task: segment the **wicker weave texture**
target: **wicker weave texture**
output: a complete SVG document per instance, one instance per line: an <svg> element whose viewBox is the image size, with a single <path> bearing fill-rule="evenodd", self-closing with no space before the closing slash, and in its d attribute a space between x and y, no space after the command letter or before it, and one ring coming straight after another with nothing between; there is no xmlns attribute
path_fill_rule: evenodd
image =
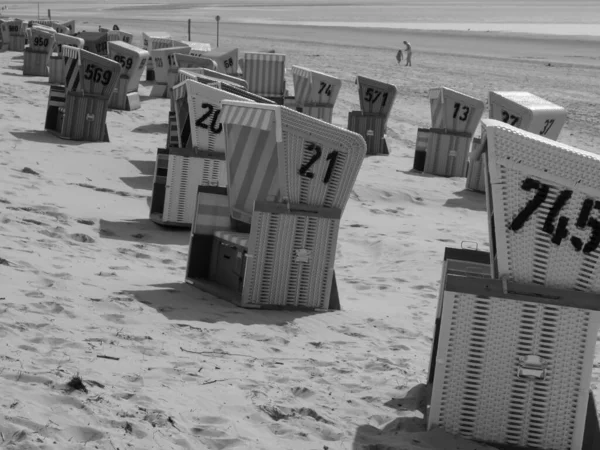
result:
<svg viewBox="0 0 600 450"><path fill-rule="evenodd" d="M556 140L566 121L567 115L565 109L555 104L537 96L527 92L496 92L490 91L489 96L490 113L489 118L502 121L518 128Z"/></svg>
<svg viewBox="0 0 600 450"><path fill-rule="evenodd" d="M581 450L596 335L598 330L598 314L575 309L543 305L519 301L477 297L469 294L445 293L439 343L428 426L439 425L449 432L485 442L554 450ZM525 370L529 370L530 378L525 377ZM532 361L542 364L531 365Z"/></svg>
<svg viewBox="0 0 600 450"><path fill-rule="evenodd" d="M252 217L251 233L249 239L248 256L242 298L242 306L253 305L272 305L318 309L328 309L332 279L339 220L288 214L277 214L255 211Z"/></svg>
<svg viewBox="0 0 600 450"><path fill-rule="evenodd" d="M358 134L311 117L279 105L283 146L278 152L278 165L282 199L294 203L344 209L348 200L366 153L366 144L364 139Z"/></svg>
<svg viewBox="0 0 600 450"><path fill-rule="evenodd" d="M579 150L493 120L483 121L487 131L489 183L493 212L494 238L496 243L498 274L525 283L532 283L585 291L600 292L600 275L598 243L600 234L600 181L597 176L600 165L600 156Z"/></svg>

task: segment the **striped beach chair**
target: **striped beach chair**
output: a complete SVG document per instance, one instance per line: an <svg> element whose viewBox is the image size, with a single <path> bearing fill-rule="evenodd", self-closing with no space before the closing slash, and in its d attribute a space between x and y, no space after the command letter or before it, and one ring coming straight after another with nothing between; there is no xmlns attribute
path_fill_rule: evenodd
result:
<svg viewBox="0 0 600 450"><path fill-rule="evenodd" d="M12 19L7 22L8 32L9 32L8 41L8 51L14 51L23 52L25 47L27 23L20 19Z"/></svg>
<svg viewBox="0 0 600 450"><path fill-rule="evenodd" d="M51 54L54 47L56 33L53 28L38 26L34 26L28 29L29 33L28 44L24 50L24 56L23 75L28 76L48 76L49 72L48 68Z"/></svg>
<svg viewBox="0 0 600 450"><path fill-rule="evenodd" d="M589 388L600 315L597 294L551 288L537 284L525 284L491 278L490 253L458 249L446 249L428 380L431 390L428 418L428 428L440 427L450 433L503 448L558 450L563 449L592 450L600 447L600 430L594 397Z"/></svg>
<svg viewBox="0 0 600 450"><path fill-rule="evenodd" d="M565 109L549 101L528 92L517 91L501 92L490 91L489 96L489 117L509 124L518 128L538 134L554 140L558 139L560 132L566 121L567 115ZM467 177L466 188L470 190L483 193L485 189L484 176L484 168L480 160L472 157L477 152L472 152L469 162Z"/></svg>
<svg viewBox="0 0 600 450"><path fill-rule="evenodd" d="M294 87L294 100L296 110L325 121L331 123L333 116L333 109L342 85L341 79L316 71L299 66L292 66L292 72Z"/></svg>
<svg viewBox="0 0 600 450"><path fill-rule="evenodd" d="M431 129L418 129L417 142L424 138L425 133L427 137L427 146L423 171L425 173L447 177L466 177L467 173L468 160L471 149L474 133L478 126L484 110L484 103L480 100L473 97L445 87L430 89L429 96L431 111Z"/></svg>
<svg viewBox="0 0 600 450"><path fill-rule="evenodd" d="M353 111L349 112L348 121L348 129L361 134L367 143L367 155L385 155L389 154L389 150L386 140L387 123L396 97L397 88L393 85L362 76L357 76L355 82L358 86L360 107L360 111Z"/></svg>
<svg viewBox="0 0 600 450"><path fill-rule="evenodd" d="M234 76L238 76L238 49L236 48L226 50L220 49L204 52L200 55L215 61L217 65L216 70L222 73L228 74Z"/></svg>
<svg viewBox="0 0 600 450"><path fill-rule="evenodd" d="M108 56L108 37L107 32L91 32L83 31L75 34L76 37L81 37L84 41L83 50L102 56Z"/></svg>
<svg viewBox="0 0 600 450"><path fill-rule="evenodd" d="M222 120L221 101L228 99L233 100L250 100L211 86L191 80L186 80L173 88L173 96L177 129L178 145L169 147L164 200L162 208L151 210L149 217L158 224L185 227L191 226L195 209L198 186L210 186L227 187L227 176L225 164L225 135Z"/></svg>
<svg viewBox="0 0 600 450"><path fill-rule="evenodd" d="M178 69L176 58L176 54L181 54L186 55L190 53L190 46L173 46L150 50L150 54L152 58L154 66L154 83L149 96L154 97L167 98L168 96L169 80L170 74L176 74Z"/></svg>
<svg viewBox="0 0 600 450"><path fill-rule="evenodd" d="M108 46L109 58L119 63L121 67L121 72L119 80L109 102L109 108L121 110L135 110L140 108L140 100L138 90L142 74L145 70L146 64L149 58L149 52L126 42L122 41L109 41Z"/></svg>
<svg viewBox="0 0 600 450"><path fill-rule="evenodd" d="M216 62L208 58L200 56L194 56L190 54L178 53L173 54L174 62L174 67L169 68L167 76L167 91L166 96L171 99L171 95L173 86L179 83L179 70L184 69L203 68L216 70L217 66Z"/></svg>
<svg viewBox="0 0 600 450"><path fill-rule="evenodd" d="M56 85L65 85L65 63L62 50L62 46L65 45L78 48L83 48L84 40L80 38L61 33L56 33L55 38L54 48L49 60L49 83Z"/></svg>
<svg viewBox="0 0 600 450"><path fill-rule="evenodd" d="M244 54L244 61L243 78L248 82L248 90L261 96L273 100L278 104L283 104L285 95L285 55L274 53L248 52Z"/></svg>
<svg viewBox="0 0 600 450"><path fill-rule="evenodd" d="M4 19L0 19L0 52L3 52L8 50L9 46L10 35L8 25L8 20Z"/></svg>
<svg viewBox="0 0 600 450"><path fill-rule="evenodd" d="M334 263L340 217L346 205L366 152L366 144L360 135L282 106L225 100L222 104L226 136L229 211L222 210L219 227L210 222L202 201L203 194L199 192L188 261L186 281L246 308L283 308L321 310L340 308L335 284ZM232 224L231 230L224 230L230 215ZM208 233L213 229L211 241Z"/></svg>
<svg viewBox="0 0 600 450"><path fill-rule="evenodd" d="M142 32L142 48L150 53L150 50L155 49L173 46L173 41L169 33L161 32ZM146 76L146 81L154 81L155 77L154 69L154 65L152 59L152 55L150 55L150 58L147 63Z"/></svg>
<svg viewBox="0 0 600 450"><path fill-rule="evenodd" d="M108 30L107 33L107 40L108 42L115 41L119 41L124 42L130 44L132 44L133 40L133 34L120 30Z"/></svg>
<svg viewBox="0 0 600 450"><path fill-rule="evenodd" d="M65 63L65 86L51 86L45 124L45 129L62 138L85 141L108 141L108 133L106 125L106 118L108 102L119 79L121 67L119 63L79 48L63 45L62 50Z"/></svg>

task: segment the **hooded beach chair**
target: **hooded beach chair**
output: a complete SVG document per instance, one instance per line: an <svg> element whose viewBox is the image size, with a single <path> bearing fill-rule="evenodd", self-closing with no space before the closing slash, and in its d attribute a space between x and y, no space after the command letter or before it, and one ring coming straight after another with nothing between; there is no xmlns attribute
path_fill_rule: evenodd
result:
<svg viewBox="0 0 600 450"><path fill-rule="evenodd" d="M473 97L445 87L430 89L429 96L431 111L431 128L418 128L416 141L415 162L423 160L423 166L415 164L414 169L433 175L448 177L466 177L469 153L471 149L474 133L478 126L484 110L484 103L480 100ZM427 138L427 146L424 154L421 142Z"/></svg>
<svg viewBox="0 0 600 450"><path fill-rule="evenodd" d="M181 53L176 53L173 55L174 61L173 67L169 68L167 76L167 87L166 96L170 99L173 86L179 83L179 70L184 69L203 68L215 70L217 66L216 62L210 59L204 57Z"/></svg>
<svg viewBox="0 0 600 450"><path fill-rule="evenodd" d="M180 45L149 50L152 58L154 66L154 83L149 96L154 97L167 98L168 96L169 80L170 74L177 73L177 64L175 54L181 54L185 55L190 53L190 47L185 45Z"/></svg>
<svg viewBox="0 0 600 450"><path fill-rule="evenodd" d="M121 72L119 80L109 102L109 108L121 110L135 110L140 108L140 100L138 90L141 77L149 57L149 52L126 42L122 41L109 41L108 46L109 58L119 63L121 67Z"/></svg>
<svg viewBox="0 0 600 450"><path fill-rule="evenodd" d="M223 187L227 187L227 176L225 164L225 136L222 118L221 101L228 99L237 100L248 100L212 86L191 80L186 80L173 88L173 95L177 127L178 147L168 147L168 164L166 172L161 175L165 181L164 187L156 184L161 180L155 180L150 216L157 224L185 227L189 227L192 222L196 203L196 195L199 185Z"/></svg>
<svg viewBox="0 0 600 450"><path fill-rule="evenodd" d="M244 56L244 61L243 78L248 82L248 90L261 96L272 100L279 104L283 105L285 94L285 55L275 53L247 52Z"/></svg>
<svg viewBox="0 0 600 450"><path fill-rule="evenodd" d="M106 125L106 118L109 99L119 79L121 68L120 64L102 56L74 47L63 45L62 50L65 63L65 86L52 85L50 89L48 106L45 124L45 129L63 138L84 141L108 141L108 133Z"/></svg>
<svg viewBox="0 0 600 450"><path fill-rule="evenodd" d="M62 50L63 45L79 48L83 48L84 40L81 38L61 33L56 33L53 52L50 57L49 62L49 83L57 85L65 85L65 62Z"/></svg>
<svg viewBox="0 0 600 450"><path fill-rule="evenodd" d="M28 76L48 76L49 72L48 68L51 54L54 47L56 33L53 28L37 26L28 29L29 33L28 44L24 50L24 56L23 75Z"/></svg>
<svg viewBox="0 0 600 450"><path fill-rule="evenodd" d="M333 116L333 109L339 93L342 83L341 79L313 70L298 66L292 66L292 72L294 87L294 105L296 110L325 121L331 123Z"/></svg>
<svg viewBox="0 0 600 450"><path fill-rule="evenodd" d="M334 272L334 262L340 218L346 205L366 152L365 140L359 135L282 106L226 100L222 102L226 137L226 155L228 179L227 193L228 203L224 202L224 194L199 186L188 257L187 282L243 307L252 308L293 308L317 310L339 308Z"/></svg>
<svg viewBox="0 0 600 450"><path fill-rule="evenodd" d="M489 117L509 124L518 128L538 134L554 140L558 139L560 132L566 121L567 115L565 109L553 103L528 92L513 91L505 92L497 92L489 91ZM485 192L484 168L480 159L472 158L476 152L472 151L469 160L466 188L478 192ZM478 148L473 144L473 149Z"/></svg>
<svg viewBox="0 0 600 450"><path fill-rule="evenodd" d="M92 32L83 31L75 34L74 35L83 39L84 43L83 50L102 56L108 56L108 35L106 31Z"/></svg>
<svg viewBox="0 0 600 450"><path fill-rule="evenodd" d="M238 49L236 48L225 50L219 49L201 53L201 56L212 59L216 62L217 66L216 70L222 73L228 74L234 76L238 76Z"/></svg>
<svg viewBox="0 0 600 450"><path fill-rule="evenodd" d="M590 385L600 306L598 295L491 278L490 253L472 250L447 248L445 252L428 379L431 394L427 416L428 428L440 427L450 433L503 448L517 448L525 450L594 450L600 448L600 430L595 402Z"/></svg>
<svg viewBox="0 0 600 450"><path fill-rule="evenodd" d="M173 41L170 34L165 32L143 32L142 37L143 49L149 51L155 49L173 46ZM152 57L150 54L150 58L147 63L146 76L146 81L154 81L155 78L153 60L152 62Z"/></svg>
<svg viewBox="0 0 600 450"><path fill-rule="evenodd" d="M0 52L3 52L8 50L9 46L10 35L8 25L8 20L4 19L0 19Z"/></svg>
<svg viewBox="0 0 600 450"><path fill-rule="evenodd" d="M7 22L8 31L9 33L8 50L11 51L23 52L25 47L26 35L27 23L20 19L13 19Z"/></svg>
<svg viewBox="0 0 600 450"><path fill-rule="evenodd" d="M396 96L397 91L396 86L362 76L357 76L355 82L358 86L360 111L353 111L349 112L348 121L348 129L361 134L367 143L367 155L385 155L389 154L389 149L385 138L386 136L387 124Z"/></svg>
<svg viewBox="0 0 600 450"><path fill-rule="evenodd" d="M120 30L108 30L107 33L107 39L109 42L114 41L121 41L130 44L132 44L133 40L133 34Z"/></svg>

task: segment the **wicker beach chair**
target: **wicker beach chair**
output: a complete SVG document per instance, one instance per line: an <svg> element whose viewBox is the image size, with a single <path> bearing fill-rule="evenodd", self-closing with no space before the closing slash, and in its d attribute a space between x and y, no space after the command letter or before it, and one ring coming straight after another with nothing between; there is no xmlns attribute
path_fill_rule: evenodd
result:
<svg viewBox="0 0 600 450"><path fill-rule="evenodd" d="M116 40L108 42L108 49L109 59L116 61L121 65L121 74L117 86L110 99L109 108L120 110L134 110L139 109L141 105L138 90L143 71L145 70L147 62L149 58L149 52L133 45L122 41Z"/></svg>
<svg viewBox="0 0 600 450"><path fill-rule="evenodd" d="M507 92L491 92L489 94L489 117L504 122L521 129L542 135L550 139L557 139L566 121L566 112L564 108L528 92L511 91ZM470 190L483 193L485 189L484 168L480 159L476 159L472 156L477 153L472 151L469 162L466 187Z"/></svg>
<svg viewBox="0 0 600 450"><path fill-rule="evenodd" d="M473 135L478 126L484 110L484 103L480 100L462 93L445 87L430 89L429 96L431 111L431 129L419 128L417 134L417 143L427 139L427 146L424 156L422 148L418 144L415 154L415 159L424 161L423 167L414 167L426 173L446 177L466 177L469 154L472 145Z"/></svg>
<svg viewBox="0 0 600 450"><path fill-rule="evenodd" d="M9 37L8 35L8 50L11 51L23 52L25 47L26 35L27 23L20 19L12 19L5 23L8 28Z"/></svg>
<svg viewBox="0 0 600 450"><path fill-rule="evenodd" d="M339 222L366 152L366 144L359 135L282 106L233 101L222 101L226 135L227 185L228 211L221 194L199 188L188 261L186 281L244 307L319 309L338 308L339 304L333 269ZM215 218L216 211L222 212Z"/></svg>
<svg viewBox="0 0 600 450"><path fill-rule="evenodd" d="M174 61L174 65L169 70L167 76L167 97L171 98L172 87L180 82L179 71L182 69L187 69L202 68L216 70L217 66L216 62L208 58L200 56L195 56L190 54L176 53L173 55Z"/></svg>
<svg viewBox="0 0 600 450"><path fill-rule="evenodd" d="M63 138L68 139L87 141L108 141L108 133L106 125L106 118L109 99L119 79L121 68L120 64L102 56L74 47L63 45L62 51L65 62L65 86L51 85L45 124L45 129Z"/></svg>
<svg viewBox="0 0 600 450"><path fill-rule="evenodd" d="M149 96L154 97L168 98L170 73L177 72L178 69L175 54L189 54L190 50L190 46L178 45L149 50L154 66L154 83Z"/></svg>
<svg viewBox="0 0 600 450"><path fill-rule="evenodd" d="M238 51L237 47L232 49L225 50L221 49L214 50L207 52L203 52L201 56L212 59L216 62L217 66L216 70L222 73L234 76L238 76Z"/></svg>
<svg viewBox="0 0 600 450"><path fill-rule="evenodd" d="M28 39L28 44L24 50L24 56L23 75L28 76L48 76L49 72L48 66L54 45L56 32L52 28L39 26L34 26L28 29L29 34Z"/></svg>
<svg viewBox="0 0 600 450"><path fill-rule="evenodd" d="M142 32L142 48L149 52L153 49L155 49L173 46L173 39L169 33L161 32ZM154 68L154 64L152 60L152 56L150 54L150 58L147 63L146 76L146 81L154 81L155 77Z"/></svg>
<svg viewBox="0 0 600 450"><path fill-rule="evenodd" d="M341 79L313 70L298 66L292 66L292 73L294 85L294 105L296 110L325 121L331 124L333 116L333 109L339 93L342 83Z"/></svg>
<svg viewBox="0 0 600 450"><path fill-rule="evenodd" d="M8 20L4 19L0 19L0 52L3 52L8 50L9 46L10 35L8 25Z"/></svg>
<svg viewBox="0 0 600 450"><path fill-rule="evenodd" d="M385 138L386 136L387 124L397 93L397 88L393 85L362 76L357 76L356 81L358 87L360 106L360 111L350 111L348 118L348 129L361 134L367 143L367 155L385 155L389 154L389 148Z"/></svg>
<svg viewBox="0 0 600 450"><path fill-rule="evenodd" d="M63 45L67 45L71 47L83 48L84 40L81 38L61 33L56 33L55 38L54 48L49 60L49 83L55 85L65 85L65 62L62 50Z"/></svg>
<svg viewBox="0 0 600 450"><path fill-rule="evenodd" d="M285 55L274 53L248 52L244 54L244 61L243 78L248 82L248 90L261 96L272 100L281 105L283 104L285 95Z"/></svg>

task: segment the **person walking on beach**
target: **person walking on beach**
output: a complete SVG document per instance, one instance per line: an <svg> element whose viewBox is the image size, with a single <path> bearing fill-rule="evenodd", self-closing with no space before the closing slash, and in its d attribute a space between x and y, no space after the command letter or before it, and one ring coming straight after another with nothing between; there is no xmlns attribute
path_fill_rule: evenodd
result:
<svg viewBox="0 0 600 450"><path fill-rule="evenodd" d="M400 64L403 59L403 54L401 49L399 49L396 55L397 63Z"/></svg>
<svg viewBox="0 0 600 450"><path fill-rule="evenodd" d="M406 62L405 66L412 66L411 60L412 52L412 48L410 43L406 41L403 41L406 47L405 46L406 58Z"/></svg>

